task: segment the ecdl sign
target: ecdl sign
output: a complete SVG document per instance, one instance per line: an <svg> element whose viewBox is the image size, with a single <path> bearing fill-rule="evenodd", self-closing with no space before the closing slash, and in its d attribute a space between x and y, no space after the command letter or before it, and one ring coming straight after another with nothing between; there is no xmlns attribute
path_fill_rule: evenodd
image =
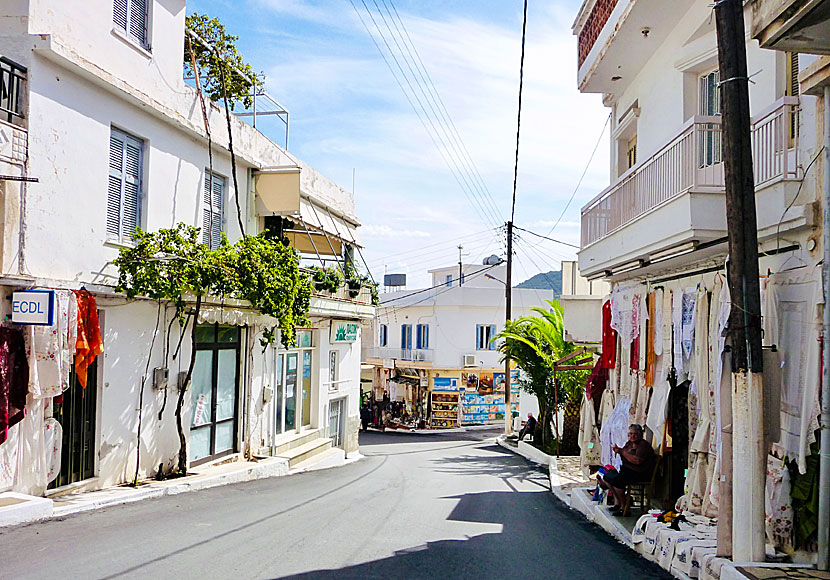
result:
<svg viewBox="0 0 830 580"><path fill-rule="evenodd" d="M20 324L52 326L54 322L54 305L55 299L53 290L29 290L25 291L15 291L12 295L12 322Z"/></svg>

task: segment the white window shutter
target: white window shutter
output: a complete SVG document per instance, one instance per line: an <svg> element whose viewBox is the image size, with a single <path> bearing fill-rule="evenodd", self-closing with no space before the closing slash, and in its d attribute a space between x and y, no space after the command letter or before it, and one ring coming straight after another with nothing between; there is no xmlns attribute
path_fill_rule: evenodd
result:
<svg viewBox="0 0 830 580"><path fill-rule="evenodd" d="M129 28L128 33L139 42L143 46L147 45L147 35L146 31L147 27L147 0L130 0L129 5Z"/></svg>
<svg viewBox="0 0 830 580"><path fill-rule="evenodd" d="M128 15L128 11L127 0L114 0L113 9L113 21L115 25L125 30L127 29Z"/></svg>
<svg viewBox="0 0 830 580"><path fill-rule="evenodd" d="M219 176L213 175L212 181L210 173L206 171L205 176L203 195L203 202L204 206L203 213L202 235L203 243L214 249L218 247L221 239L221 233L223 229L223 222L224 210L223 203L224 199L225 179ZM213 218L211 224L211 214Z"/></svg>
<svg viewBox="0 0 830 580"><path fill-rule="evenodd" d="M109 160L109 175L107 209L107 233L108 237L120 238L121 210L121 199L123 188L123 172L124 140L120 134L113 132L111 134Z"/></svg>
<svg viewBox="0 0 830 580"><path fill-rule="evenodd" d="M140 144L128 139L125 145L124 182L122 234L123 239L132 240L136 228L140 225L140 204L141 154L141 148Z"/></svg>

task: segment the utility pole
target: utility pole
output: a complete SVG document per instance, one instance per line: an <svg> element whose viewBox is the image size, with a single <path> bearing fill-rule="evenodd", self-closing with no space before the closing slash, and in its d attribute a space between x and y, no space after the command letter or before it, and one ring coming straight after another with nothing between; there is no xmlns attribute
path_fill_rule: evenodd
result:
<svg viewBox="0 0 830 580"><path fill-rule="evenodd" d="M458 278L459 284L459 288L463 283L463 276L462 255L463 245L458 245L459 255L459 260L458 264L459 268L459 274Z"/></svg>
<svg viewBox="0 0 830 580"><path fill-rule="evenodd" d="M505 289L505 302L506 306L505 319L506 323L512 319L512 264L513 256L512 247L513 225L513 221L507 221L507 253ZM512 377L511 376L511 363L509 357L505 357L505 393L504 397L505 405L505 434L510 435L512 431L511 392Z"/></svg>
<svg viewBox="0 0 830 580"><path fill-rule="evenodd" d="M823 283L824 300L823 323L823 371L821 393L819 481L819 503L817 541L818 546L817 569L822 570L830 570L830 361L830 86L824 85L824 224L823 241L824 246Z"/></svg>
<svg viewBox="0 0 830 580"><path fill-rule="evenodd" d="M728 282L732 302L728 328L732 341L732 376L733 470L723 475L732 478L734 489L741 491L733 495L732 555L734 561L765 561L764 521L765 451L763 420L763 375L756 210L752 158L743 0L716 0L714 9L717 33L720 82L729 257Z"/></svg>

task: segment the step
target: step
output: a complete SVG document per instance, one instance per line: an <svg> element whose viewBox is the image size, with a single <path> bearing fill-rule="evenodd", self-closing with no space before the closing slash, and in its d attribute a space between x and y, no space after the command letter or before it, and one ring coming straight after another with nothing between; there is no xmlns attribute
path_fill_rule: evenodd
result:
<svg viewBox="0 0 830 580"><path fill-rule="evenodd" d="M281 456L290 450L301 446L311 441L322 437L323 433L320 429L313 429L303 432L279 443L275 446L271 455L277 456Z"/></svg>
<svg viewBox="0 0 830 580"><path fill-rule="evenodd" d="M343 465L346 459L345 450L338 448L332 447L307 459L295 465L292 472L297 471L308 471L340 466Z"/></svg>
<svg viewBox="0 0 830 580"><path fill-rule="evenodd" d="M318 438L297 447L289 449L279 454L278 456L289 460L289 469L293 468L300 463L309 459L316 455L324 452L332 447L332 438Z"/></svg>

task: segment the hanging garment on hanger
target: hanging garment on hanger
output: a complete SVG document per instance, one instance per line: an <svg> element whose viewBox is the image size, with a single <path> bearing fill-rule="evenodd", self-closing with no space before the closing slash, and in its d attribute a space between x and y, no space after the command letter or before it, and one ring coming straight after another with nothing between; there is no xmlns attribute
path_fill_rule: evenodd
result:
<svg viewBox="0 0 830 580"><path fill-rule="evenodd" d="M619 399L611 415L606 422L602 425L600 433L600 438L602 445L602 452L601 456L603 465L612 464L618 471L621 466L621 459L619 455L613 453L613 446L623 447L626 443L628 439L630 400L624 397Z"/></svg>
<svg viewBox="0 0 830 580"><path fill-rule="evenodd" d="M673 362L679 381L685 380L686 376L686 369L684 368L683 343L683 291L678 289L672 292L672 316L673 338Z"/></svg>
<svg viewBox="0 0 830 580"><path fill-rule="evenodd" d="M25 413L26 399L29 386L29 369L26 357L25 345L22 333L16 329L5 327L0 327L0 444L5 443L10 428L23 420Z"/></svg>
<svg viewBox="0 0 830 580"><path fill-rule="evenodd" d="M611 301L607 300L603 303L602 310L602 354L600 358L603 368L608 369L614 369L616 362L616 349L617 339L615 330L611 327L611 319L612 315L611 308Z"/></svg>
<svg viewBox="0 0 830 580"><path fill-rule="evenodd" d="M87 384L87 371L97 355L103 353L104 347L100 329L95 298L86 290L76 291L78 303L78 318L77 347L75 357L75 369L78 380L84 389Z"/></svg>
<svg viewBox="0 0 830 580"><path fill-rule="evenodd" d="M790 493L790 473L783 460L769 454L767 458L765 493L765 532L767 543L788 553L794 553L794 513Z"/></svg>
<svg viewBox="0 0 830 580"><path fill-rule="evenodd" d="M689 371L693 373L693 368L690 364L693 352L694 340L695 333L696 307L697 289L693 287L683 291L681 308L682 310L682 328L681 333L682 349L682 353L684 360L684 367L688 367Z"/></svg>
<svg viewBox="0 0 830 580"><path fill-rule="evenodd" d="M26 417L19 423L17 465L14 487L15 491L41 497L47 488L47 474L48 470L46 452L45 408L46 401L30 395L27 400Z"/></svg>
<svg viewBox="0 0 830 580"><path fill-rule="evenodd" d="M60 472L61 462L63 432L61 424L53 417L46 419L44 424L45 436L44 442L46 459L46 475L47 485L57 478Z"/></svg>
<svg viewBox="0 0 830 580"><path fill-rule="evenodd" d="M69 387L69 377L72 358L75 352L75 341L77 321L77 304L71 291L54 290L55 315L53 325L30 325L26 327L25 336L29 367L29 389L33 396L40 399L53 397L59 395Z"/></svg>
<svg viewBox="0 0 830 580"><path fill-rule="evenodd" d="M580 437L579 441L580 453L580 466L585 478L589 477L589 466L600 465L602 454L602 447L599 429L596 423L596 417L594 401L586 395L583 399L580 414Z"/></svg>

